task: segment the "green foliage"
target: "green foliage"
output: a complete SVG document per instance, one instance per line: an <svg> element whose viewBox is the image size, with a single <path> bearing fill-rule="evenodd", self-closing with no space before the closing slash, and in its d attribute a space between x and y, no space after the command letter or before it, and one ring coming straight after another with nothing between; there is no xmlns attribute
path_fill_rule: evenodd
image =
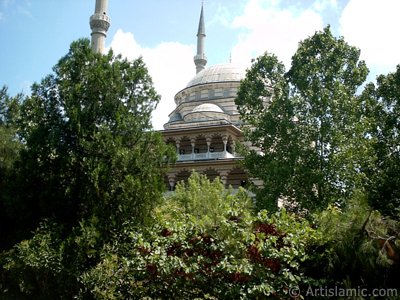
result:
<svg viewBox="0 0 400 300"><path fill-rule="evenodd" d="M175 191L162 206L155 208L155 213L156 220L166 226L171 223L192 221L205 229L209 229L213 227L218 226L221 221L221 216L228 214L233 217L242 218L247 218L252 206L247 192L242 188L235 194L230 190L226 189L219 179L212 181L208 180L206 176L193 172L186 183L182 181L177 184ZM234 215L240 213L245 214L244 216Z"/></svg>
<svg viewBox="0 0 400 300"><path fill-rule="evenodd" d="M22 143L18 140L16 124L15 123L18 116L23 95L20 94L14 97L9 97L6 86L0 90L0 226L2 233L0 236L0 250L5 245L9 246L12 245L12 234L10 234L12 227L9 223L13 221L14 215L18 213L16 208L10 205L14 197L14 193L9 189L14 180L14 163L18 158L19 152L23 147Z"/></svg>
<svg viewBox="0 0 400 300"><path fill-rule="evenodd" d="M285 70L283 64L278 61L275 55L266 54L258 58L247 72L246 77L241 83L236 100L241 117L247 126L244 130L245 138L260 150L245 151L244 165L254 176L263 180L265 187L258 196L257 201L258 206L273 211L277 209L277 201L279 197L291 194L290 179L293 174L293 170L297 153L295 147L297 136L293 134L294 128L293 115L294 117L293 106L289 98L288 84L285 78Z"/></svg>
<svg viewBox="0 0 400 300"><path fill-rule="evenodd" d="M358 193L351 199L343 209L332 205L315 216L315 221L318 226L318 230L324 238L323 247L327 250L313 259L314 267L309 266L309 270L314 268L314 272L331 280L332 284L343 285L349 288L355 287L370 288L398 288L400 241L398 234L400 228L400 224L382 217L379 212L370 208L364 195Z"/></svg>
<svg viewBox="0 0 400 300"><path fill-rule="evenodd" d="M80 40L71 44L70 52L54 66L54 72L32 87L32 94L19 106L12 124L24 146L18 153L12 172L13 180L8 182L7 190L1 190L2 205L7 208L5 212L9 224L4 233L9 239L4 247L15 244L13 248L0 254L2 286L2 296L20 299L71 299L77 296L83 285L77 280L83 273L99 263L103 247L111 242L127 222L136 226L146 224L151 218L151 211L161 199L164 188L163 179L166 165L175 152L165 145L159 133L152 131L150 116L159 99L142 59L128 61L110 52L105 55L92 53L88 40Z"/></svg>
<svg viewBox="0 0 400 300"><path fill-rule="evenodd" d="M400 66L395 73L378 77L377 86L367 85L361 96L355 96L367 73L365 63L358 61L360 51L333 37L328 28L301 42L288 73L274 55L266 54L255 61L243 81L236 100L245 125L245 136L259 150L246 150L245 168L264 181L264 188L258 194L256 215L253 200L243 188L235 194L225 188L218 178L212 182L194 172L187 183L179 183L174 194L162 198L164 167L174 154L151 129L150 115L159 98L141 59L130 62L110 52L104 56L91 52L87 39L74 42L69 52L54 68L54 73L33 86L31 95L22 103L22 96L8 97L6 88L0 90L0 215L2 223L2 245L17 242L11 249L0 253L0 297L7 299L290 299L289 287L342 285L347 287L398 288L400 256L399 223L386 216L398 218L399 196L399 106ZM285 200L291 208L320 211L309 216L314 224L283 209L270 215L263 208L276 211L278 199Z"/></svg>
<svg viewBox="0 0 400 300"><path fill-rule="evenodd" d="M0 90L0 125L9 127L14 124L19 113L20 104L22 100L23 96L22 94L19 94L14 97L10 97L8 94L8 88L4 85Z"/></svg>
<svg viewBox="0 0 400 300"><path fill-rule="evenodd" d="M54 69L54 73L44 78L40 84L33 84L32 95L23 102L18 120L18 134L26 146L22 151L16 168L17 176L13 191L14 197L12 205L19 207L21 218L15 226L21 225L28 232L36 227L41 218L54 217L65 225L67 231L82 218L88 218L94 215L102 221L97 224L105 238L110 230L118 228L127 219L133 219L138 223L145 222L149 217L148 213L161 197L165 162L172 152L164 144L159 133L151 130L151 113L159 99L142 59L138 59L131 62L114 55L111 51L105 55L96 54L91 51L88 40L80 40L71 44L70 52L58 62Z"/></svg>
<svg viewBox="0 0 400 300"><path fill-rule="evenodd" d="M193 174L186 186L180 184L175 195L165 201L155 213L158 220L153 226L136 230L128 227L114 243L105 249L102 261L92 269L81 276L82 283L87 288L85 292L99 299L120 299L149 297L153 299L223 299L288 298L288 288L303 283L314 283L312 279L303 275L301 265L309 259L308 247L322 238L311 228L305 220L297 219L283 210L271 216L264 211L255 216L250 213L249 200L242 190L236 196L226 192L218 178L210 184L205 177Z"/></svg>
<svg viewBox="0 0 400 300"><path fill-rule="evenodd" d="M18 141L16 131L15 121L18 116L22 95L18 95L14 97L10 97L5 86L0 89L0 191L5 187L7 180L7 176L9 176L13 167L14 163L18 156L18 151L22 148L22 144Z"/></svg>
<svg viewBox="0 0 400 300"><path fill-rule="evenodd" d="M2 264L2 273L3 281L2 294L8 299L28 299L32 297L39 299L53 299L58 295L67 295L67 290L64 289L65 285L61 284L65 278L65 272L62 260L62 252L59 226L51 222L45 222L40 225L32 239L22 241L7 252L3 253L0 257ZM67 298L58 298L62 300Z"/></svg>
<svg viewBox="0 0 400 300"><path fill-rule="evenodd" d="M79 225L73 228L72 233L67 236L62 233L66 230L58 224L50 220L42 222L31 239L19 242L11 249L0 254L0 262L2 266L0 273L2 279L1 294L6 299L71 299L77 296L82 287L78 280L79 276L98 262L98 254L102 249L104 241L98 229L98 220L94 217L85 221L81 221Z"/></svg>
<svg viewBox="0 0 400 300"><path fill-rule="evenodd" d="M257 149L244 149L244 164L253 176L264 180L264 187L258 193L257 203L260 208L277 208L278 198L289 208L297 211L304 208L310 212L320 211L314 222L318 232L324 239L311 247L312 257L304 266L306 274L313 278L325 279L327 285L340 285L348 287L399 288L395 278L399 277L399 190L400 182L399 131L400 67L393 73L378 77L376 86L369 83L360 96L358 92L368 72L364 62L359 60L360 50L348 45L342 38L333 37L328 27L302 42L292 59L291 69L287 72L275 56L267 53L254 61L240 87L236 101L241 116L248 126L245 130L245 136Z"/></svg>
<svg viewBox="0 0 400 300"><path fill-rule="evenodd" d="M396 219L400 221L400 151L399 147L400 143L400 87L400 66L397 66L396 72L386 75L382 75L377 78L376 86L371 83L365 89L362 96L365 102L365 113L368 126L368 133L373 144L374 154L375 159L373 164L364 166L369 179L367 186L370 204L384 214Z"/></svg>
<svg viewBox="0 0 400 300"><path fill-rule="evenodd" d="M276 207L279 198L284 199L291 203L297 203L310 210L325 208L327 204L348 199L355 187L359 187L364 179L363 174L359 172L362 160L368 149L364 140L365 136L360 118L360 99L356 96L356 92L366 78L368 71L364 62L359 61L359 50L349 45L341 38L334 38L328 27L302 42L293 58L291 69L287 72L275 56L267 53L257 59L249 70L239 89L236 101L242 118L250 125L245 134L246 139L260 149L245 152L245 165L252 175L264 180L264 187L258 200L260 208L267 207Z"/></svg>
<svg viewBox="0 0 400 300"><path fill-rule="evenodd" d="M17 140L15 134L15 129L5 126L0 126L0 182L3 182L8 173L12 170L14 163L18 156L18 152L22 145Z"/></svg>

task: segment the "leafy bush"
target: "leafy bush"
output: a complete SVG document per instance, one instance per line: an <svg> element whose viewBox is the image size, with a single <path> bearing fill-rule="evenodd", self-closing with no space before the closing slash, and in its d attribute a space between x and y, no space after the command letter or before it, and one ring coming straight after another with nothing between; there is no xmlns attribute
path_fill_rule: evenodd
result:
<svg viewBox="0 0 400 300"><path fill-rule="evenodd" d="M359 193L343 208L332 205L322 212L316 215L315 221L318 226L318 230L324 238L323 246L326 251L322 251L312 260L314 270L322 277L329 278L332 284L350 287L372 288L399 288L399 265L400 241L399 237L400 227L399 223L384 217L377 211L368 206L365 195Z"/></svg>
<svg viewBox="0 0 400 300"><path fill-rule="evenodd" d="M29 299L33 298L42 299L52 299L59 295L68 295L67 291L63 289L66 284L61 284L65 279L66 274L63 262L62 242L60 238L60 227L49 221L41 224L31 239L22 241L14 246L11 250L2 253L0 257L0 264L2 265L1 274L3 284L1 294L8 299Z"/></svg>
<svg viewBox="0 0 400 300"><path fill-rule="evenodd" d="M309 259L308 250L309 245L321 239L317 232L311 228L307 221L299 219L283 210L272 215L263 210L255 216L251 212L251 200L243 189L234 195L223 188L223 184L217 179L211 183L204 177L194 173L189 180L187 186L178 185L176 192L171 198L165 200L161 207L155 210L156 221L153 226L137 230L127 225L127 229L105 249L101 262L92 269L81 276L81 281L86 288L85 293L93 295L96 299L119 299L149 297L157 299L253 299L257 297L268 298L289 298L289 288L300 284L315 283L313 279L303 275L301 264Z"/></svg>
<svg viewBox="0 0 400 300"><path fill-rule="evenodd" d="M179 184L174 194L163 200L162 205L152 210L153 224L139 229L134 220L109 234L112 238L105 242L98 228L99 219L95 217L82 221L66 237L61 226L49 221L43 223L30 240L22 241L11 250L0 255L2 294L7 299L226 299L290 299L289 288L299 286L302 292L310 286L332 286L372 288L397 288L399 239L396 235L399 231L399 224L384 218L377 212L370 209L362 195L358 195L344 208L332 206L315 216L313 226L306 220L284 210L269 215L266 210L254 213L252 200L244 189L235 193L224 189L218 178L212 182L194 172L186 184Z"/></svg>

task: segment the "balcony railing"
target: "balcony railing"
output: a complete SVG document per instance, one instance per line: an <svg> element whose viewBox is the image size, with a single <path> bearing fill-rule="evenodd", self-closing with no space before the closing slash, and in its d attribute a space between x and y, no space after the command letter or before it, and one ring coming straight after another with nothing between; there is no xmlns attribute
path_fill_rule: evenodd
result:
<svg viewBox="0 0 400 300"><path fill-rule="evenodd" d="M221 152L214 152L198 153L182 154L178 154L178 161L182 161L201 160L208 160L219 159L232 158L236 157L229 152L227 151L223 151Z"/></svg>

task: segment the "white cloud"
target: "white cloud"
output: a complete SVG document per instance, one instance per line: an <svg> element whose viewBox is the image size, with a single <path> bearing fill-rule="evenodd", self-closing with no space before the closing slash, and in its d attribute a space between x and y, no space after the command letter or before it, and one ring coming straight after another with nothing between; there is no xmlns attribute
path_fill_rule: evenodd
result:
<svg viewBox="0 0 400 300"><path fill-rule="evenodd" d="M136 41L133 34L129 32L124 32L123 30L119 29L118 29L112 40L110 47L111 48L112 48L114 52L122 55L128 59L131 60L138 58L142 53L142 49L141 47Z"/></svg>
<svg viewBox="0 0 400 300"><path fill-rule="evenodd" d="M232 47L232 62L246 67L250 67L250 61L266 51L273 53L289 67L292 56L298 48L298 43L323 28L324 24L322 15L334 12L339 13L339 0L317 0L311 1L306 4L298 2L290 6L284 6L282 0L248 0L244 10L235 16L222 6L218 7L219 16L211 19L208 24L217 22L238 31L236 44ZM388 66L392 68L399 62L400 45L396 31L400 26L400 19L396 15L400 10L400 1L396 0L367 1L363 0L349 0L348 5L344 8L340 22L340 34L345 36L346 41L361 48L363 57L370 66L381 67ZM193 63L194 45L186 45L176 42L162 42L151 48L140 45L131 33L118 30L111 42L111 46L116 53L120 53L129 59L135 59L141 55L146 63L157 90L162 96L160 103L153 115L153 124L155 129L161 129L163 124L168 121L168 115L175 108L174 95L186 86L187 82L195 75L195 68Z"/></svg>
<svg viewBox="0 0 400 300"><path fill-rule="evenodd" d="M312 6L315 11L320 12L321 12L328 9L333 9L335 10L339 7L338 6L337 0L318 0L314 2Z"/></svg>
<svg viewBox="0 0 400 300"><path fill-rule="evenodd" d="M379 74L394 71L396 65L400 63L400 41L398 38L398 30L400 27L400 19L398 16L400 9L400 1L396 0L364 1L366 0L350 0L344 9L340 21L340 32L348 43L361 49L361 58L365 60L367 64L371 69Z"/></svg>
<svg viewBox="0 0 400 300"><path fill-rule="evenodd" d="M174 95L180 90L184 88L189 81L195 74L195 67L193 61L193 56L194 46L190 45L186 45L176 42L163 42L152 48L142 47L135 39L133 34L129 32L123 32L120 28L113 38L110 46L115 53L119 53L131 60L135 59L142 56L148 68L149 72L153 79L154 85L157 91L161 96L161 100L157 108L153 114L153 125L155 129L163 129L162 125L168 121L168 115L175 108Z"/></svg>
<svg viewBox="0 0 400 300"><path fill-rule="evenodd" d="M217 10L212 19L211 20L206 22L206 27L209 27L210 25L219 24L226 27L229 27L232 19L232 16L228 8L224 6L220 3L218 3Z"/></svg>
<svg viewBox="0 0 400 300"><path fill-rule="evenodd" d="M256 57L262 54L266 51L276 54L280 60L284 62L287 67L290 66L290 59L298 47L298 42L312 35L315 31L323 28L323 21L321 16L312 8L305 9L300 11L292 7L284 8L279 8L280 0L250 0L247 4L243 15L236 17L231 26L242 30L237 44L233 47L232 54L232 60L237 63L249 66L251 59Z"/></svg>

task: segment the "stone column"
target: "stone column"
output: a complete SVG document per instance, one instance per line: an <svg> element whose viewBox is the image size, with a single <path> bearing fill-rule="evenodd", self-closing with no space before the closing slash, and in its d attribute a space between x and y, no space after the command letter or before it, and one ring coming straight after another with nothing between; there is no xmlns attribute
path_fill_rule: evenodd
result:
<svg viewBox="0 0 400 300"><path fill-rule="evenodd" d="M226 152L227 151L227 147L228 137L227 136L223 136L222 139L224 146L224 150L222 151Z"/></svg>
<svg viewBox="0 0 400 300"><path fill-rule="evenodd" d="M210 152L211 138L209 137L206 138L207 148L207 158L210 158Z"/></svg>
<svg viewBox="0 0 400 300"><path fill-rule="evenodd" d="M195 150L195 144L196 140L195 138L191 138L190 142L191 140L192 152L192 159L196 158L195 157L195 152L194 154Z"/></svg>
<svg viewBox="0 0 400 300"><path fill-rule="evenodd" d="M177 154L178 158L179 161L180 155L180 139L176 139L175 141Z"/></svg>

